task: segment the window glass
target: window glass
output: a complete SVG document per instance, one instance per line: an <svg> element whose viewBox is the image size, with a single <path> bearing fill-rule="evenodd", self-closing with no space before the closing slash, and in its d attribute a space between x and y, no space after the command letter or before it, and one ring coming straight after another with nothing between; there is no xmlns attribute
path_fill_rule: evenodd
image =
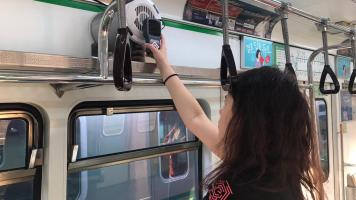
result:
<svg viewBox="0 0 356 200"><path fill-rule="evenodd" d="M187 141L188 133L183 122L180 118L177 112L171 111L167 112L158 113L159 117L159 141L160 139L159 144L172 144L179 143Z"/></svg>
<svg viewBox="0 0 356 200"><path fill-rule="evenodd" d="M319 142L321 164L325 174L328 176L329 172L329 161L328 142L328 124L327 119L328 121L327 114L327 106L325 101L323 100L318 99L317 101L316 99L316 114L318 122Z"/></svg>
<svg viewBox="0 0 356 200"><path fill-rule="evenodd" d="M162 111L158 112L134 113L125 113L108 116L105 115L81 116L75 119L75 144L79 144L77 159L81 159L121 152L158 146L195 140L194 136L188 132L178 114L176 111Z"/></svg>
<svg viewBox="0 0 356 200"><path fill-rule="evenodd" d="M184 178L188 171L188 164L189 166L188 159L188 154L186 153L178 153L176 154L172 154L167 156L163 156L160 158L160 162L161 176L168 181L172 181L178 178Z"/></svg>
<svg viewBox="0 0 356 200"><path fill-rule="evenodd" d="M120 135L123 133L124 129L125 119L125 115L118 115L114 116L104 116L102 117L103 123L102 135L105 136L111 136Z"/></svg>
<svg viewBox="0 0 356 200"><path fill-rule="evenodd" d="M25 120L21 119L8 119L4 120L0 120L0 171L8 170L12 169L23 168L26 166L26 159L27 137L27 124Z"/></svg>
<svg viewBox="0 0 356 200"><path fill-rule="evenodd" d="M8 185L0 186L0 199L5 200L32 200L34 195L33 193L34 189L34 181L32 180L30 181L22 182Z"/></svg>
<svg viewBox="0 0 356 200"><path fill-rule="evenodd" d="M72 173L68 174L67 195L67 199L72 200L82 199L91 200L103 199L108 200L124 199L127 200L136 200L143 199L147 200L152 199L156 200L175 199L198 199L199 190L198 167L198 150L180 153L185 158L177 163L182 165L173 167L176 172L184 171L186 175L181 179L167 182L166 178L162 177L162 171L160 168L160 159L159 157L147 160L136 161L130 163L113 166L97 169Z"/></svg>

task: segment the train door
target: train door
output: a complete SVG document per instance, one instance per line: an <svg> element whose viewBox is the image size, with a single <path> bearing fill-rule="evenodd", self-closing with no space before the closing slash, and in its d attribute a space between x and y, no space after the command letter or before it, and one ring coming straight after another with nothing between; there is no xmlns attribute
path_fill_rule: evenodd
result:
<svg viewBox="0 0 356 200"><path fill-rule="evenodd" d="M342 134L339 135L340 144L341 148L341 153L339 161L341 165L340 169L343 182L341 180L340 183L343 199L354 199L356 196L356 111L355 113L356 97L350 94L347 90L341 90L340 93L340 104L338 104L340 111L340 119L343 127L340 131Z"/></svg>
<svg viewBox="0 0 356 200"><path fill-rule="evenodd" d="M333 133L332 114L333 116L332 109L332 99L330 95L321 95L316 89L315 92L316 96L315 101L315 113L317 120L317 128L318 134L320 155L321 163L325 176L325 180L324 185L325 191L329 199L335 199L334 184L335 184L334 179L333 153L333 144L332 139Z"/></svg>

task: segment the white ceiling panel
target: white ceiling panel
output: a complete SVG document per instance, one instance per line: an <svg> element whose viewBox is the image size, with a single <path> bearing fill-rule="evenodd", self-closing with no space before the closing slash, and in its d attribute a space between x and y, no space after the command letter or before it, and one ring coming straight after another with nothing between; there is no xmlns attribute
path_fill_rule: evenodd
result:
<svg viewBox="0 0 356 200"><path fill-rule="evenodd" d="M356 20L356 3L355 3L351 0L288 0L294 7L298 8L317 16L322 17L328 17L333 21L351 21Z"/></svg>

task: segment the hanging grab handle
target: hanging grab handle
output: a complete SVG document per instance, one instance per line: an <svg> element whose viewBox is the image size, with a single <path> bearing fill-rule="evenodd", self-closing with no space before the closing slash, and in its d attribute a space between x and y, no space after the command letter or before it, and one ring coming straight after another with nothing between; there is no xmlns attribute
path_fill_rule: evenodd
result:
<svg viewBox="0 0 356 200"><path fill-rule="evenodd" d="M350 94L356 94L356 90L354 90L354 87L356 75L356 41L355 43L356 37L356 30L352 30L350 34L351 36L352 55L353 57L353 71L351 75L348 87Z"/></svg>
<svg viewBox="0 0 356 200"><path fill-rule="evenodd" d="M224 0L223 3L223 40L222 53L220 71L220 77L222 89L225 91L230 91L232 88L237 79L237 73L236 66L231 48L229 44L229 39L228 22L229 18L228 9L229 0Z"/></svg>
<svg viewBox="0 0 356 200"><path fill-rule="evenodd" d="M116 38L116 42L114 54L113 73L114 83L116 88L120 91L128 91L131 89L132 83L132 74L131 53L131 48L129 39L130 35L128 28L119 28L118 33Z"/></svg>
<svg viewBox="0 0 356 200"><path fill-rule="evenodd" d="M352 94L356 94L356 90L354 90L355 79L356 77L356 69L353 69L353 72L352 72L348 87L348 89L351 95Z"/></svg>
<svg viewBox="0 0 356 200"><path fill-rule="evenodd" d="M331 68L330 65L325 65L322 73L321 76L319 88L321 93L324 94L337 94L340 90L340 85L336 75ZM334 89L328 90L325 89L325 83L327 75L329 75L333 81Z"/></svg>
<svg viewBox="0 0 356 200"><path fill-rule="evenodd" d="M281 19L282 35L283 33L284 46L286 61L284 73L291 75L293 78L297 79L295 71L293 68L291 61L290 48L289 35L287 19L288 21L288 11L289 3L283 2L282 2L281 6L278 10L280 14Z"/></svg>
<svg viewBox="0 0 356 200"><path fill-rule="evenodd" d="M230 45L226 44L222 46L222 54L220 70L221 85L224 91L229 91L234 82L237 80L237 73L236 66L233 55Z"/></svg>
<svg viewBox="0 0 356 200"><path fill-rule="evenodd" d="M319 88L321 93L324 94L337 94L340 90L340 85L336 75L331 68L329 64L328 44L327 31L329 19L322 19L321 26L322 24L322 37L324 56L324 60L325 64L321 76ZM334 89L328 90L325 89L325 83L328 73L331 78L334 86Z"/></svg>
<svg viewBox="0 0 356 200"><path fill-rule="evenodd" d="M286 63L285 66L285 70L283 71L287 74L290 74L293 78L297 79L296 73L292 65L292 63Z"/></svg>

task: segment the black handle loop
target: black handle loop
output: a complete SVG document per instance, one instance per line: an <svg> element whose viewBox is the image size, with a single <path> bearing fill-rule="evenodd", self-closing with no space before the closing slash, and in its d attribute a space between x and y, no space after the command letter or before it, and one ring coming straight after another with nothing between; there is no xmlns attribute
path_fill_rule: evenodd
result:
<svg viewBox="0 0 356 200"><path fill-rule="evenodd" d="M114 83L117 90L122 91L128 91L131 89L132 83L132 74L131 53L131 47L129 39L130 35L129 29L125 28L120 28L119 30L118 28L118 33L116 38L116 42L114 54L113 73Z"/></svg>
<svg viewBox="0 0 356 200"><path fill-rule="evenodd" d="M348 89L351 95L352 94L356 94L356 90L353 89L354 87L356 75L356 69L353 69L353 71L351 75L348 87Z"/></svg>
<svg viewBox="0 0 356 200"><path fill-rule="evenodd" d="M284 72L294 78L297 79L296 73L292 65L292 63L287 63L285 64L285 68Z"/></svg>
<svg viewBox="0 0 356 200"><path fill-rule="evenodd" d="M330 65L325 65L322 73L321 76L319 88L321 93L324 94L336 94L338 93L340 89L340 85L336 75L331 68ZM325 83L328 73L331 78L333 82L334 88L335 89L330 90L326 90L325 87Z"/></svg>
<svg viewBox="0 0 356 200"><path fill-rule="evenodd" d="M222 52L220 73L221 85L223 90L226 91L230 91L233 84L237 79L237 73L236 66L233 55L230 45L226 44L225 43L222 47Z"/></svg>

